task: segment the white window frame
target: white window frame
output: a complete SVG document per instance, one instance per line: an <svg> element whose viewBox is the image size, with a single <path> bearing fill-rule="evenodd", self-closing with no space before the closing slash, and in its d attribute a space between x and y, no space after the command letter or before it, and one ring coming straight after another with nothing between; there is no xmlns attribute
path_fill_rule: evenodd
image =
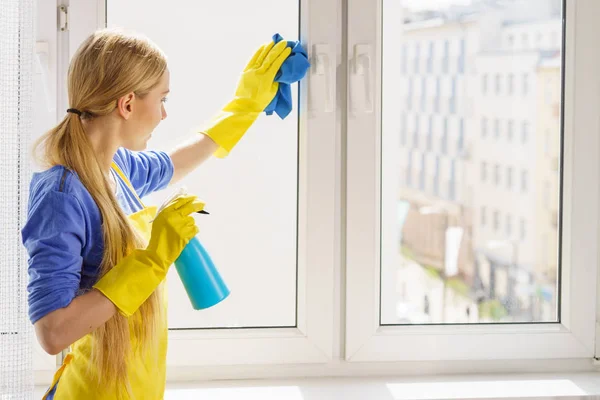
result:
<svg viewBox="0 0 600 400"><path fill-rule="evenodd" d="M299 219L298 328L171 331L167 376L171 380L338 375L403 374L511 371L591 370L595 344L600 348L595 338L596 302L585 299L597 299L597 279L598 207L600 196L597 192L599 149L598 135L600 124L596 117L599 104L594 88L598 87L600 59L595 43L599 27L594 18L600 10L597 0L568 0L566 47L563 230L562 323L533 325L381 327L379 323L380 249L393 248L393 242L381 247L379 197L380 189L381 73L383 55L387 68L400 68L399 54L381 54L381 0L356 0L323 2L316 0L301 0L301 39L308 49L313 67L301 86ZM56 80L57 116L67 107L65 78L69 59L85 36L104 24L104 0L57 0L56 5L69 4L69 31L57 33L52 49L56 48ZM42 370L36 372L36 384L48 384L53 374L46 359ZM387 126L398 131L400 126Z"/></svg>
<svg viewBox="0 0 600 400"><path fill-rule="evenodd" d="M167 363L170 378L177 379L195 367L260 364L313 364L326 363L332 359L334 350L334 270L339 270L339 231L335 229L339 221L339 185L338 150L339 126L335 95L336 91L335 68L339 61L338 46L338 9L336 3L322 3L316 0L300 0L301 40L309 50L312 64L323 67L309 70L308 78L300 85L301 99L299 125L298 262L298 285L297 328L176 330L169 333L169 349ZM68 53L70 58L83 40L95 30L105 26L105 0L70 0L69 9ZM307 96L309 85L312 91L325 93L329 96L326 102L313 101ZM328 24L319 23L327 18Z"/></svg>
<svg viewBox="0 0 600 400"><path fill-rule="evenodd" d="M347 129L347 235L346 258L347 273L346 312L346 360L354 362L498 360L593 359L595 344L596 303L597 285L599 229L598 208L600 197L597 189L600 169L600 124L597 116L600 103L596 88L600 86L597 70L600 65L600 52L595 42L598 35L598 26L593 17L600 12L600 3L593 1L567 1L566 18L564 161L561 324L495 325L397 326L380 326L380 251L398 251L393 236L394 222L380 225L381 173L397 174L398 168L391 162L379 168L381 157L381 110L389 116L398 113L393 102L381 103L381 77L382 65L381 42L391 24L381 24L382 0L349 0L348 19L348 51L350 55L357 44L367 44L375 49L370 79L379 81L374 85L376 104L373 112L358 112L351 114ZM386 69L400 70L398 54L383 54ZM392 15L397 22L400 11L386 4L384 17ZM383 196L396 196L389 188L383 188ZM382 128L398 131L397 127L389 125Z"/></svg>
<svg viewBox="0 0 600 400"><path fill-rule="evenodd" d="M36 15L36 65L35 72L40 75L41 81L44 86L43 90L46 97L48 109L42 111L50 113L58 118L58 112L56 108L57 99L59 95L57 92L57 66L60 62L57 56L61 45L58 41L59 37L56 18L57 6L56 2L49 2L45 0L37 0L35 9ZM60 364L60 360L55 356L51 356L44 351L35 337L32 337L32 343L34 380L34 384L47 384L51 381L55 371ZM33 132L35 138L43 132ZM44 18L48 15L52 15L54 18Z"/></svg>

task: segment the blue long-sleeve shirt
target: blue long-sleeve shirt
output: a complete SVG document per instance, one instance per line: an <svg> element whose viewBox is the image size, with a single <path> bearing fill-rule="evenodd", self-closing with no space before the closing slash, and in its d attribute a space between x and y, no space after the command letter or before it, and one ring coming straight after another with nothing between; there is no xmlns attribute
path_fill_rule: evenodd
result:
<svg viewBox="0 0 600 400"><path fill-rule="evenodd" d="M29 282L28 288L29 319L33 323L54 310L68 306L74 298L90 289L97 281L104 248L100 210L76 174L61 166L56 166L48 170L33 174L31 184L27 220L22 230L22 239L29 256L28 265ZM169 156L164 152L152 151L134 152L120 147L113 160L129 179L138 196L142 197L167 186L173 175L173 165ZM143 207L131 190L118 175L114 174L117 184L117 200L126 214L134 213Z"/></svg>

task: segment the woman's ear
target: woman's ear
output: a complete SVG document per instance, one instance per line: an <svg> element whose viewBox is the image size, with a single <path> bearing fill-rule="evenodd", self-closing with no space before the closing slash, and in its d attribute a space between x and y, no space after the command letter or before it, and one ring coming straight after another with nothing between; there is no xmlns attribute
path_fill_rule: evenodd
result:
<svg viewBox="0 0 600 400"><path fill-rule="evenodd" d="M134 108L135 98L135 93L132 92L118 99L117 104L117 108L119 113L125 120L129 119Z"/></svg>

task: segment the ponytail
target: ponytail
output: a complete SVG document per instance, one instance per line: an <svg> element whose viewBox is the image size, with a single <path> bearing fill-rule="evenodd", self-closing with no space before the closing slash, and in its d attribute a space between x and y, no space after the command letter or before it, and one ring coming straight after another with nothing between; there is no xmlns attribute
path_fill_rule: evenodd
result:
<svg viewBox="0 0 600 400"><path fill-rule="evenodd" d="M34 145L34 153L39 161L48 167L61 165L75 172L94 200L100 211L104 244L104 251L100 269L100 277L106 273L133 249L146 247L143 239L132 227L117 201L99 161L85 132L81 117L74 113L68 113L60 123L40 138ZM157 329L159 320L164 318L160 300L161 288L159 287L131 318L131 321L118 313L92 333L91 365L96 367L98 382L104 384L115 384L124 385L129 390L127 371L127 360L133 351L144 351L146 355L155 358L152 354L157 347ZM131 339L132 335L141 344L140 348L131 349Z"/></svg>

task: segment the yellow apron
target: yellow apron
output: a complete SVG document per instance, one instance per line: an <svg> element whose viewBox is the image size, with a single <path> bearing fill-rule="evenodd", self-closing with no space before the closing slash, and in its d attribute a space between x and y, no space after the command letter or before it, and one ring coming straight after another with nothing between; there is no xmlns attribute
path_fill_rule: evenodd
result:
<svg viewBox="0 0 600 400"><path fill-rule="evenodd" d="M63 364L55 374L53 381L48 391L43 398L44 400L53 387L57 386L54 396L55 400L72 399L83 399L90 400L97 399L110 400L128 397L126 393L116 393L102 384L98 385L94 369L90 367L92 336L86 335L71 346L71 350L64 360ZM163 295L164 313L165 317L159 328L159 348L157 354L157 362L153 363L146 359L138 352L133 352L128 363L128 371L133 398L137 400L149 400L162 399L164 395L166 374L165 366L166 360L168 327L166 317L166 300ZM144 208L128 217L133 226L142 234L145 239L149 239L151 230L151 222L157 211L156 207L145 207L137 195L130 182L114 162L112 167L128 186ZM132 349L136 348L137 340L132 336Z"/></svg>

